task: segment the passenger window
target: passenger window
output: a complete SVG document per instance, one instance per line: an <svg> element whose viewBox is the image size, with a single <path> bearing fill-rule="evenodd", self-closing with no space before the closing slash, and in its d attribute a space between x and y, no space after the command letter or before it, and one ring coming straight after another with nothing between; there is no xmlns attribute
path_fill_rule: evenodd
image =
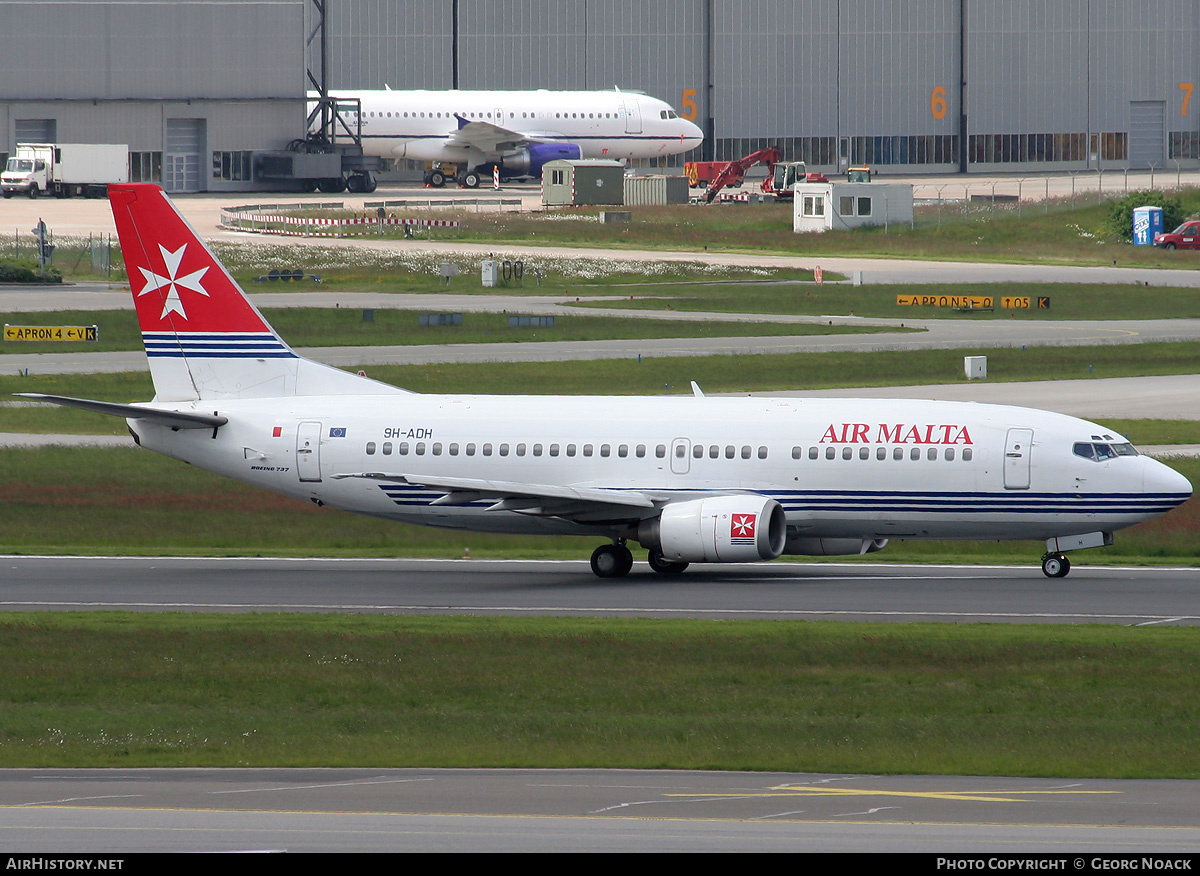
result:
<svg viewBox="0 0 1200 876"><path fill-rule="evenodd" d="M744 459L750 459L752 455L752 448L748 445L744 445L741 449L741 457Z"/></svg>
<svg viewBox="0 0 1200 876"><path fill-rule="evenodd" d="M802 458L802 448L799 446L793 446L792 451L792 458L798 460Z"/></svg>
<svg viewBox="0 0 1200 876"><path fill-rule="evenodd" d="M684 444L679 444L676 448L676 457L681 459L685 457L686 453L686 449ZM660 449L662 446L660 444Z"/></svg>
<svg viewBox="0 0 1200 876"><path fill-rule="evenodd" d="M409 451L409 446L408 442L401 442L398 447L398 453L401 455L408 455Z"/></svg>
<svg viewBox="0 0 1200 876"><path fill-rule="evenodd" d="M930 447L927 451L927 459L932 461L937 459L938 453L936 447Z"/></svg>
<svg viewBox="0 0 1200 876"><path fill-rule="evenodd" d="M459 456L459 445L456 443L451 443L448 448L448 452L450 456Z"/></svg>
<svg viewBox="0 0 1200 876"><path fill-rule="evenodd" d="M694 458L699 459L703 458L704 448L700 443L693 446L693 452L692 454ZM683 456L683 449L681 445L678 449L677 455L681 457ZM712 454L715 459L716 454Z"/></svg>
<svg viewBox="0 0 1200 876"><path fill-rule="evenodd" d="M819 453L819 448L814 446L809 448L808 456L810 460L814 460L818 459Z"/></svg>
<svg viewBox="0 0 1200 876"><path fill-rule="evenodd" d="M618 456L621 458L626 458L628 455L628 445L624 444L620 444L618 448Z"/></svg>
<svg viewBox="0 0 1200 876"><path fill-rule="evenodd" d="M759 446L757 455L759 459L764 459L764 460L768 458L768 450L767 446L763 445Z"/></svg>
<svg viewBox="0 0 1200 876"><path fill-rule="evenodd" d="M847 446L842 448L842 457L844 460L848 460L852 458L853 454L853 450L851 447Z"/></svg>
<svg viewBox="0 0 1200 876"><path fill-rule="evenodd" d="M524 457L526 454L526 445L523 443L518 443L515 448L516 456L520 457Z"/></svg>
<svg viewBox="0 0 1200 876"><path fill-rule="evenodd" d="M593 445L589 444L585 444L583 447L583 457L591 457L593 454Z"/></svg>
<svg viewBox="0 0 1200 876"><path fill-rule="evenodd" d="M655 449L655 456L660 459L666 457L666 446L662 444L658 444ZM641 447L639 444L639 456L641 455L640 451Z"/></svg>
<svg viewBox="0 0 1200 876"><path fill-rule="evenodd" d="M836 455L836 449L833 447L826 447L825 457L827 460L831 460L835 459Z"/></svg>
<svg viewBox="0 0 1200 876"><path fill-rule="evenodd" d="M971 448L964 448L962 452L962 461L971 461L973 457L973 452Z"/></svg>
<svg viewBox="0 0 1200 876"><path fill-rule="evenodd" d="M476 445L473 443L467 443L465 450L467 456L474 456L476 452Z"/></svg>
<svg viewBox="0 0 1200 876"><path fill-rule="evenodd" d="M533 457L541 457L543 452L543 446L539 443L535 443L533 446Z"/></svg>
<svg viewBox="0 0 1200 876"><path fill-rule="evenodd" d="M910 459L915 461L920 459L920 448L914 447L910 451Z"/></svg>
<svg viewBox="0 0 1200 876"><path fill-rule="evenodd" d="M442 454L443 445L439 442L434 442L431 447L432 455L439 456Z"/></svg>
<svg viewBox="0 0 1200 876"><path fill-rule="evenodd" d="M509 453L509 446L506 442L499 445L499 455L503 457L507 457Z"/></svg>
<svg viewBox="0 0 1200 876"><path fill-rule="evenodd" d="M876 451L876 459L880 461L886 460L887 456L887 450L884 446L879 446Z"/></svg>
<svg viewBox="0 0 1200 876"><path fill-rule="evenodd" d="M366 446L366 451L367 455L374 455L376 452L376 442L368 442Z"/></svg>
<svg viewBox="0 0 1200 876"><path fill-rule="evenodd" d="M566 455L569 457L574 457L576 454L576 445L572 443L566 446Z"/></svg>
<svg viewBox="0 0 1200 876"><path fill-rule="evenodd" d="M549 447L549 455L552 457L558 457L560 448L558 444L551 444Z"/></svg>
<svg viewBox="0 0 1200 876"><path fill-rule="evenodd" d="M611 449L609 444L603 444L600 448L600 455L602 458L606 458L610 456Z"/></svg>
<svg viewBox="0 0 1200 876"><path fill-rule="evenodd" d="M383 442L381 449L383 455L392 455L393 446L391 442Z"/></svg>
<svg viewBox="0 0 1200 876"><path fill-rule="evenodd" d="M732 445L727 445L725 448L725 458L730 459L735 458L736 452L736 448Z"/></svg>
<svg viewBox="0 0 1200 876"><path fill-rule="evenodd" d="M416 455L424 455L426 447L425 442L417 442L415 446L415 451Z"/></svg>
<svg viewBox="0 0 1200 876"><path fill-rule="evenodd" d="M952 446L951 448L946 448L944 458L948 461L953 461L955 458L955 450Z"/></svg>
<svg viewBox="0 0 1200 876"><path fill-rule="evenodd" d="M639 458L643 458L646 454L646 446L641 444L636 446L635 454Z"/></svg>
<svg viewBox="0 0 1200 876"><path fill-rule="evenodd" d="M870 453L869 448L864 446L859 448L859 460L865 460L869 459Z"/></svg>

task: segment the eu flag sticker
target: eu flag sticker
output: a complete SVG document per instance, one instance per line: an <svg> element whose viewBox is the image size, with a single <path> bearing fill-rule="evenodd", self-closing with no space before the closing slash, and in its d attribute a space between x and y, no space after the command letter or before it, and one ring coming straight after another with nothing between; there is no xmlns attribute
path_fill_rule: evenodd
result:
<svg viewBox="0 0 1200 876"><path fill-rule="evenodd" d="M346 427L331 427L329 430L329 438L342 438L346 437Z"/></svg>

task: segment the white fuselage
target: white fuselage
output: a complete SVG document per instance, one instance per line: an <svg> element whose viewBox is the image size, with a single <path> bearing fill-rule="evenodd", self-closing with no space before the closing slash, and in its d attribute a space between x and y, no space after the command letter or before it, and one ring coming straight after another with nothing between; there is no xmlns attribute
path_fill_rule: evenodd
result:
<svg viewBox="0 0 1200 876"><path fill-rule="evenodd" d="M365 473L436 476L656 493L677 500L700 495L757 494L778 500L786 513L789 553L815 553L801 548L815 539L954 538L1037 539L1122 528L1160 514L1188 498L1192 487L1180 474L1133 450L1101 426L1062 415L1018 407L917 400L798 400L774 398L409 396L228 400L162 407L220 413L230 419L220 430L173 430L141 420L129 421L144 446L263 488L358 513L428 525L491 531L615 534L628 524L574 522L495 508L495 499L433 504L447 493L398 482L332 476ZM1100 460L1079 455L1080 445L1126 446L1129 454ZM306 440L312 453L296 453Z"/></svg>
<svg viewBox="0 0 1200 876"><path fill-rule="evenodd" d="M474 165L494 160L504 149L493 152L453 143L452 136L460 124L457 117L517 132L534 142L567 142L579 145L583 158L640 159L674 155L696 148L703 141L702 131L691 122L678 116L666 102L641 93L612 91L367 91L337 92L337 98L361 100L363 148L366 155ZM351 113L350 125L358 120Z"/></svg>

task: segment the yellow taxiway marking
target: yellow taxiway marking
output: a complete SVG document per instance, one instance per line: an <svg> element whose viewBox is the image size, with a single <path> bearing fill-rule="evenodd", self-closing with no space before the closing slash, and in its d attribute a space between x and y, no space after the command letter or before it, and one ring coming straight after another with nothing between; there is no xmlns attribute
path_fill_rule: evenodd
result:
<svg viewBox="0 0 1200 876"><path fill-rule="evenodd" d="M781 786L758 792L730 793L671 794L665 795L672 797L732 797L742 798L757 797L768 798L834 796L849 797L882 796L984 802L1027 802L1022 798L1030 796L1119 794L1121 791L1101 790L1016 790L997 792L910 791L894 791L879 789L870 789L794 786Z"/></svg>

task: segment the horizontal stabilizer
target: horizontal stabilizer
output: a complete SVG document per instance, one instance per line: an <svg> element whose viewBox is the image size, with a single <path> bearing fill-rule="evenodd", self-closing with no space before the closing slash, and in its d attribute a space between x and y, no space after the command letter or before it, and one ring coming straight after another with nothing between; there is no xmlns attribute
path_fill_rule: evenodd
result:
<svg viewBox="0 0 1200 876"><path fill-rule="evenodd" d="M16 393L16 395L64 406L73 407L125 418L150 420L179 429L210 429L225 425L228 421L227 417L222 416L164 410L133 404L123 404L36 393Z"/></svg>

